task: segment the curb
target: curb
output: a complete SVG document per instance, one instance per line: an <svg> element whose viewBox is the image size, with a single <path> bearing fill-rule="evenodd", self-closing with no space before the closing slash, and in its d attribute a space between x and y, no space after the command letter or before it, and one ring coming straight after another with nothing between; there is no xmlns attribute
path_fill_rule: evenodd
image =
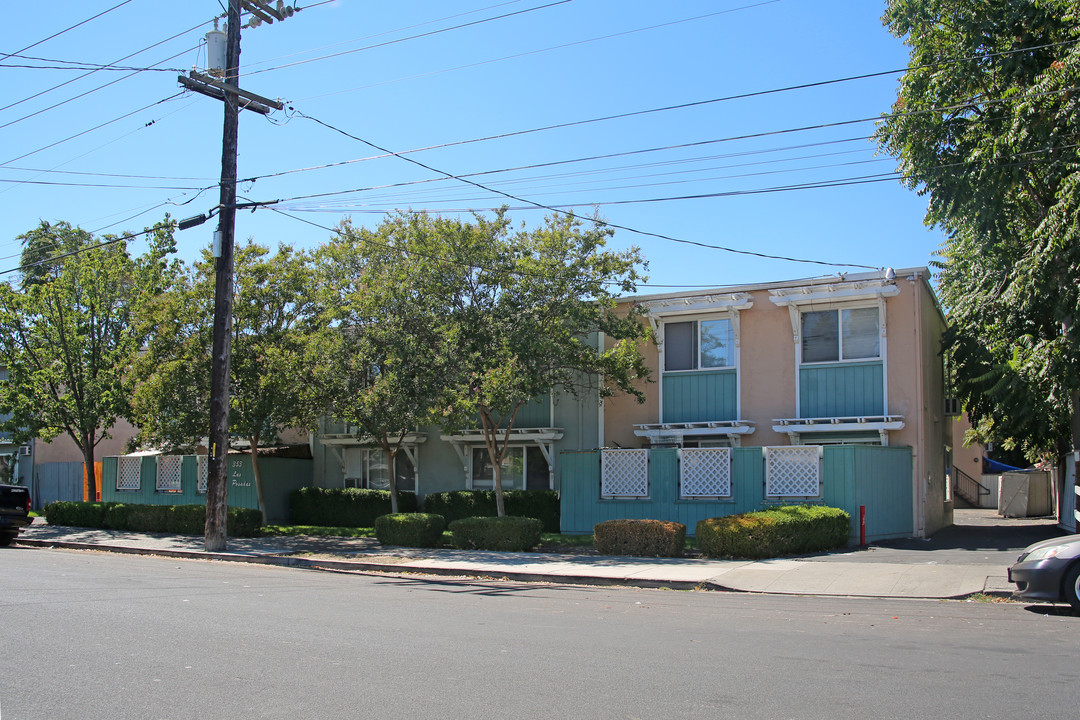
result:
<svg viewBox="0 0 1080 720"><path fill-rule="evenodd" d="M494 572L459 568L440 568L408 567L401 564L373 563L360 561L312 559L291 556L236 553L214 553L199 551L155 549L105 545L67 541L26 539L19 537L15 544L36 547L98 551L122 554L169 557L182 559L207 560L288 567L333 572L408 575L427 575L439 577L462 577L478 579L570 585L609 587L616 586L655 589L744 592L724 587L710 581L699 582L687 581L639 580L627 578L607 578L572 575L561 575L519 572Z"/></svg>

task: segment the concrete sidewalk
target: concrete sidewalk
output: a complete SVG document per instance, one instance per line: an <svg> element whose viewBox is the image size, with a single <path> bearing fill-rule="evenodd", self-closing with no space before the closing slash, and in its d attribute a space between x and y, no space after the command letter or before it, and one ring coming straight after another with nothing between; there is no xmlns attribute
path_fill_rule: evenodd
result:
<svg viewBox="0 0 1080 720"><path fill-rule="evenodd" d="M426 574L576 584L705 589L759 593L895 598L961 598L977 593L1010 596L1014 587L1006 581L1006 569L1020 549L995 548L991 554L978 548L935 555L931 561L926 549L871 548L822 555L762 561L612 557L584 554L517 553L383 547L369 538L281 537L230 539L228 553L205 553L202 537L50 526L38 523L26 529L17 541L18 545L106 551L359 572Z"/></svg>

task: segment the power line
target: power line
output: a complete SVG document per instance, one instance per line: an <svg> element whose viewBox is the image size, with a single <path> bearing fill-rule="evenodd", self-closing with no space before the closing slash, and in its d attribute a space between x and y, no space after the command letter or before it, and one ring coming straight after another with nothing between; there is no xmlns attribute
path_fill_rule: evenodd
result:
<svg viewBox="0 0 1080 720"><path fill-rule="evenodd" d="M836 263L755 252L717 245L713 245L642 230L614 223L586 218L570 211L559 209L487 187L474 181L459 177L428 165L417 160L403 156L317 119L298 112L300 116L313 121L345 136L438 174L472 185L481 189L513 200L579 220L598 222L607 227L624 230L632 233L679 243L720 250L732 253L786 261L837 267L858 267L872 269L878 269L870 266L845 263Z"/></svg>
<svg viewBox="0 0 1080 720"><path fill-rule="evenodd" d="M153 227L137 233L133 233L101 242L97 244L46 258L11 269L0 271L0 275L21 271L47 264L69 257L94 250L155 232L164 228L170 227L172 223L159 223Z"/></svg>
<svg viewBox="0 0 1080 720"><path fill-rule="evenodd" d="M98 70L121 71L184 73L186 69L168 68L122 66L114 64L105 64L45 58L18 54L11 54L7 56L42 63L51 63L54 65L23 65L7 63L1 67L34 69L81 70Z"/></svg>
<svg viewBox="0 0 1080 720"><path fill-rule="evenodd" d="M63 139L54 142L1 163L0 167L30 156L77 138L131 116L155 106L172 100L182 96L184 92L180 92L173 95L140 108Z"/></svg>
<svg viewBox="0 0 1080 720"><path fill-rule="evenodd" d="M446 32L532 12L572 2L572 0L556 0L546 4L497 16L486 18L441 29L435 30L359 48L301 61L253 71L246 73L248 76L270 71L287 68L386 46L415 39L426 37Z"/></svg>
<svg viewBox="0 0 1080 720"><path fill-rule="evenodd" d="M415 79L484 65L586 44L708 18L780 2L783 0L764 0L752 4L677 20L586 39L497 58L387 81L306 98L306 100L347 93L402 81ZM357 52L382 46L374 45L369 47L355 49L349 52ZM258 71L264 72L284 67L288 67L292 65L281 65ZM304 61L310 62L338 56L331 55Z"/></svg>
<svg viewBox="0 0 1080 720"><path fill-rule="evenodd" d="M118 4L71 26L33 43L11 54L0 53L0 64L9 57L15 56L33 48L96 19L133 1L134 0L124 0Z"/></svg>
<svg viewBox="0 0 1080 720"><path fill-rule="evenodd" d="M1 112L80 80L99 71L97 68L80 75L0 108ZM72 101L126 79L137 73L128 75L49 107L0 126L0 129L27 119ZM113 64L119 63L194 31L207 24L207 22L202 22L190 28L116 60ZM154 67L200 47L198 46L183 51L152 65Z"/></svg>

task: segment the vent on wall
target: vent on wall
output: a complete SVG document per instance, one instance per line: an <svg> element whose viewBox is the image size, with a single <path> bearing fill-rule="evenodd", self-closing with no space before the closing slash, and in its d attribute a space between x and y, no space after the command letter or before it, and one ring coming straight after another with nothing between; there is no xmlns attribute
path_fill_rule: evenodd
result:
<svg viewBox="0 0 1080 720"><path fill-rule="evenodd" d="M958 398L954 397L948 397L944 399L944 414L947 416L957 416L961 415L961 404Z"/></svg>
<svg viewBox="0 0 1080 720"><path fill-rule="evenodd" d="M27 444L28 445L21 445L19 448L19 455L24 456L29 456L31 453L31 446Z"/></svg>

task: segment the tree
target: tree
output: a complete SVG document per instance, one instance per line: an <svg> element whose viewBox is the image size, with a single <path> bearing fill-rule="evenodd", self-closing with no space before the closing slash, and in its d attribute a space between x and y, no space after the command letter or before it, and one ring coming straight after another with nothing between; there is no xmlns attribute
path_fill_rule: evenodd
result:
<svg viewBox="0 0 1080 720"><path fill-rule="evenodd" d="M95 449L119 417L129 418L135 380L131 367L150 330L140 319L142 308L161 290L172 267L165 259L173 250L173 225L166 216L165 222L148 231L149 252L134 259L129 255L125 241L107 236L100 242L85 231L65 223L45 223L18 238L23 242L22 274L15 286L0 283L0 361L8 370L8 381L0 384L0 412L11 413L4 427L21 443L37 436L47 440L66 432L82 453L91 499L96 498Z"/></svg>
<svg viewBox="0 0 1080 720"><path fill-rule="evenodd" d="M326 335L319 345L324 355L309 365L318 375L310 384L320 389L321 405L336 419L356 428L357 437L373 441L383 452L388 470L392 512L398 512L398 491L394 460L411 431L442 421L454 390L448 382L454 363L445 334L445 316L450 309L435 258L452 244L455 230L452 222L422 214L409 214L386 219L375 231L354 228L348 221L342 223L335 238L320 252L321 286L331 295L322 302L328 311Z"/></svg>
<svg viewBox="0 0 1080 720"><path fill-rule="evenodd" d="M1072 0L890 0L883 21L911 47L911 68L902 78L897 102L876 134L881 148L898 157L905 183L930 198L925 223L947 231L937 263L939 294L951 320L947 340L949 369L979 438L1023 449L1030 457L1080 448L1080 334L1076 326L1080 304L1080 152L1080 43L1080 11Z"/></svg>
<svg viewBox="0 0 1080 720"><path fill-rule="evenodd" d="M265 524L267 520L262 478L258 458L258 446L288 427L311 425L311 417L305 413L305 360L311 354L307 344L315 334L317 313L313 292L313 269L310 256L283 244L272 257L269 249L250 241L235 254L236 297L233 304L230 405L230 431L248 442L259 507ZM214 273L213 261L208 255L181 276L169 292L163 294L154 311L158 329L139 365L141 381L134 404L142 442L177 448L195 446L206 434L209 424L210 367Z"/></svg>
<svg viewBox="0 0 1080 720"><path fill-rule="evenodd" d="M602 249L613 232L597 220L590 225L566 216L548 217L543 227L513 232L503 209L490 219L477 215L474 224L452 223L435 277L451 284L439 292L450 309L445 332L452 349L457 400L447 423L459 426L478 416L492 467L498 514L505 515L501 466L511 442L511 430L522 406L551 391L577 395L590 385L602 398L620 390L644 399L635 382L650 375L638 348L648 334L636 308L617 313L615 295L634 292L642 263L637 249L617 253Z"/></svg>

